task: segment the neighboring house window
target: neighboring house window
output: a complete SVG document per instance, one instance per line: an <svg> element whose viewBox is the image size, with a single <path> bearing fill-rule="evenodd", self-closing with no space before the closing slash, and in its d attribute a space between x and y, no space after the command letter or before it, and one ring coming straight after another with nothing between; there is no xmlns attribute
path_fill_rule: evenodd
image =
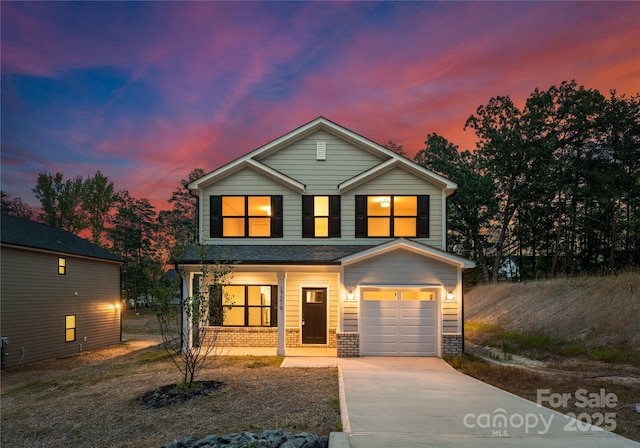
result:
<svg viewBox="0 0 640 448"><path fill-rule="evenodd" d="M360 196L359 194L356 198L356 237L412 237L429 238L429 195L410 196L398 195Z"/></svg>
<svg viewBox="0 0 640 448"><path fill-rule="evenodd" d="M218 305L210 312L210 324L215 325L249 327L272 327L277 325L276 309L276 286L266 285L226 285L219 289L212 288L213 302ZM220 290L224 293L221 301Z"/></svg>
<svg viewBox="0 0 640 448"><path fill-rule="evenodd" d="M76 339L76 315L65 315L65 342L74 342Z"/></svg>
<svg viewBox="0 0 640 448"><path fill-rule="evenodd" d="M336 195L326 196L312 196L302 196L302 234L303 238L341 237L340 209L340 196Z"/></svg>
<svg viewBox="0 0 640 448"><path fill-rule="evenodd" d="M66 259L62 257L59 257L58 260L58 274L61 275L66 275Z"/></svg>
<svg viewBox="0 0 640 448"><path fill-rule="evenodd" d="M282 196L210 196L211 231L211 237L265 237L278 238L282 237Z"/></svg>

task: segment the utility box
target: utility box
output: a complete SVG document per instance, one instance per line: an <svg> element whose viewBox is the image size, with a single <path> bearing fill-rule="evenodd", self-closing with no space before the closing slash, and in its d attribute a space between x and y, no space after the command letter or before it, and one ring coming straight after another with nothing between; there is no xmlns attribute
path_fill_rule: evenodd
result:
<svg viewBox="0 0 640 448"><path fill-rule="evenodd" d="M1 337L1 351L0 356L1 364L1 368L3 371L6 367L6 357L8 354L6 350L8 343L9 342L7 337Z"/></svg>

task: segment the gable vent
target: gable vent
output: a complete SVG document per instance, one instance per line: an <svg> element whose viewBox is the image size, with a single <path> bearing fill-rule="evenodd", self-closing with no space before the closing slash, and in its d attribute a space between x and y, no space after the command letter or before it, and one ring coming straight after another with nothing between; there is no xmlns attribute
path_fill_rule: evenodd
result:
<svg viewBox="0 0 640 448"><path fill-rule="evenodd" d="M317 156L317 160L326 160L326 142L322 142L318 141L317 143L316 141Z"/></svg>

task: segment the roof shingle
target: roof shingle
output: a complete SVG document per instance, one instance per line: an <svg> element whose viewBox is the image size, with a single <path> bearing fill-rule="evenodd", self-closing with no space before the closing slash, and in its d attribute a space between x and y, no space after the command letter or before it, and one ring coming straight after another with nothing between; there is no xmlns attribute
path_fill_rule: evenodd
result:
<svg viewBox="0 0 640 448"><path fill-rule="evenodd" d="M47 250L63 253L113 261L123 262L120 257L88 241L62 229L44 224L7 215L2 215L0 219L0 239L1 243L31 248Z"/></svg>

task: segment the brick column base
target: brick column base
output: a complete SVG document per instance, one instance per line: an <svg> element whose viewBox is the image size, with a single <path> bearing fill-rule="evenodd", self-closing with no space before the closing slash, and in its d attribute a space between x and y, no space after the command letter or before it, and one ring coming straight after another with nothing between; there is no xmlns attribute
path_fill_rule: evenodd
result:
<svg viewBox="0 0 640 448"><path fill-rule="evenodd" d="M360 353L359 346L359 333L355 332L346 332L344 333L336 333L337 343L337 357L359 357Z"/></svg>
<svg viewBox="0 0 640 448"><path fill-rule="evenodd" d="M442 352L444 356L458 357L463 355L463 338L462 334L458 333L442 333Z"/></svg>

